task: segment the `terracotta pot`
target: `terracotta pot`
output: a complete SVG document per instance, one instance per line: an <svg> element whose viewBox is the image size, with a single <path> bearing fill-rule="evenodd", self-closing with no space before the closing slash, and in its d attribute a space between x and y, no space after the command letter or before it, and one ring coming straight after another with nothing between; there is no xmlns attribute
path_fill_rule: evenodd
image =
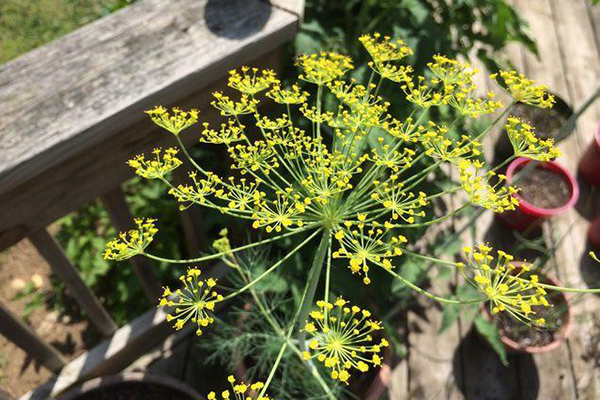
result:
<svg viewBox="0 0 600 400"><path fill-rule="evenodd" d="M597 215L592 221L589 227L588 234L588 242L589 240L590 245L596 249L600 250L600 215Z"/></svg>
<svg viewBox="0 0 600 400"><path fill-rule="evenodd" d="M565 305L564 323L560 327L559 332L555 333L554 341L544 346L523 346L500 332L502 342L508 353L520 353L537 354L550 352L558 348L565 342L569 335L572 327L572 316L569 302L565 294L561 292L553 292L554 296L560 299L557 303L556 299L550 303L557 304L561 303ZM537 272L539 282L555 286L561 286L558 281ZM490 322L494 319L487 304L483 302L482 307L483 315ZM518 266L523 262L512 262L513 265Z"/></svg>
<svg viewBox="0 0 600 400"><path fill-rule="evenodd" d="M573 176L561 165L554 161L546 162L538 162L521 156L510 163L506 173L507 180L507 184L510 184L512 179L518 170L524 167L531 162L537 162L536 168L545 168L558 173L566 179L570 187L571 195L568 201L563 206L552 209L539 208L521 198L518 193L514 195L520 203L514 211L508 211L498 214L501 222L508 227L522 232L526 230L540 225L545 220L553 216L561 214L572 208L577 201L579 196L579 185Z"/></svg>
<svg viewBox="0 0 600 400"><path fill-rule="evenodd" d="M599 123L594 133L594 139L590 144L580 161L579 166L579 171L582 177L592 185L600 187L600 123Z"/></svg>
<svg viewBox="0 0 600 400"><path fill-rule="evenodd" d="M173 392L173 397L177 396L178 400L202 400L206 399L185 383L171 377L162 375L154 375L137 372L129 372L111 376L95 378L86 382L80 386L69 391L65 394L59 397L59 400L85 400L88 396L109 388L114 388L145 384L154 386L158 386Z"/></svg>

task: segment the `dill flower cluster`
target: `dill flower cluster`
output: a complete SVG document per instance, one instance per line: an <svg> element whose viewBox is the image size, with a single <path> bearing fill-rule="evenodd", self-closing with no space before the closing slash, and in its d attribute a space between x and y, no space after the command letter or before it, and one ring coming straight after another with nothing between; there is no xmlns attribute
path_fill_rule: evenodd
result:
<svg viewBox="0 0 600 400"><path fill-rule="evenodd" d="M541 139L536 136L534 132L534 128L530 125L513 116L509 116L505 128L510 141L513 147L515 156L520 157L526 157L534 160L543 161L549 161L560 156L560 151L554 147L554 141L552 138L546 139Z"/></svg>
<svg viewBox="0 0 600 400"><path fill-rule="evenodd" d="M417 76L411 66L404 63L414 52L402 41L375 34L359 38L372 59L368 64L371 76L366 84L343 76L355 66L347 55L329 52L297 56L298 80L286 88L273 71L246 67L230 72L228 93L216 92L211 103L225 119L216 126L206 122L195 128L199 112L157 107L147 112L153 122L171 134L179 146L153 152L153 157L135 156L128 164L143 178L161 180L182 209L199 205L246 221L266 237L235 248L224 230L212 249L217 252L186 260L167 259L146 250L157 232L153 219L137 220L137 229L121 234L107 245L104 257L119 261L140 254L163 263L197 265L219 258L232 268L231 273L242 274L242 287L226 288L227 296L216 293L216 279L200 279L200 267L191 268L180 277L180 289L166 289L158 304L169 310L168 319L179 330L188 322L196 326L199 335L214 321L215 305L251 293L260 311L283 343L265 384L232 384L233 391L222 391L220 399L267 399L265 393L286 351L293 350L320 383L328 399L336 399L313 362L321 363L334 381L348 383L351 376L381 365L383 348L389 344L382 336L382 324L371 318L371 313L341 298L328 303L331 268L346 268L368 285L376 268L422 295L442 303L461 304L474 302L437 296L414 284L396 271L398 258L409 256L458 269L483 294L479 301L490 301L493 312L505 312L522 322L544 323L535 317L533 306L546 306L545 289L566 290L538 283L535 275L525 275L527 265L515 268L510 255L499 252L495 261L486 245L467 251L468 266L410 252L407 240L409 229L420 228L456 215L471 205L499 213L516 208L515 187L506 186L505 177L485 163L480 141L493 125L477 133L468 122L465 130L429 120L432 107L451 107L465 122L504 108L494 125L518 102L549 108L553 100L543 87L513 71L499 71L500 86L513 96L513 103L506 107L490 93L480 99L473 79L478 72L467 63L436 54L425 76ZM276 270L284 276L286 261L302 250L313 257L312 267L307 270L303 296L287 327L280 327L254 291L257 283ZM250 279L236 263L235 253L287 238L295 246L257 276ZM558 155L551 142L538 139L531 126L511 117L506 128L517 155L543 161ZM219 176L191 158L181 138L183 134L196 134L201 146L224 146L230 159L231 176ZM461 179L452 187L425 189L423 183L444 164L457 171ZM390 102L380 95L381 87L403 93L415 108L406 115L391 115ZM430 204L437 198L462 190L468 201L442 215L435 215ZM188 182L172 184L168 174L182 164L177 156L180 150L192 166ZM317 286L325 279L324 300L311 312ZM264 102L275 102L275 107L264 107ZM207 398L218 399L213 391Z"/></svg>
<svg viewBox="0 0 600 400"><path fill-rule="evenodd" d="M156 219L146 218L148 219L134 219L137 228L129 231L120 233L117 238L107 243L106 248L103 254L104 259L111 260L122 261L143 253L146 248L153 240L154 236L158 231L155 225Z"/></svg>
<svg viewBox="0 0 600 400"><path fill-rule="evenodd" d="M305 323L304 330L313 337L309 341L308 350L303 352L304 360L316 359L331 370L331 377L347 384L353 369L362 372L368 371L370 366L380 366L382 362L381 351L390 344L384 337L377 340L377 331L382 329L381 322L372 320L370 311L351 305L341 297L333 303L322 301L317 302L318 310L310 312L310 320Z"/></svg>
<svg viewBox="0 0 600 400"><path fill-rule="evenodd" d="M177 330L181 330L188 321L197 326L196 335L201 336L203 328L214 322L212 315L216 303L223 300L223 296L217 293L214 289L217 283L216 279L210 278L206 280L200 280L201 271L197 268L189 268L186 274L180 277L183 287L172 292L168 287L164 289L164 292L159 302L159 307L168 307L173 310L173 313L167 314L167 322L175 321L174 328Z"/></svg>
<svg viewBox="0 0 600 400"><path fill-rule="evenodd" d="M221 392L219 396L214 392L210 392L207 396L207 400L270 400L269 396L256 396L257 392L264 387L264 383L258 382L249 385L242 382L236 383L235 377L231 375L227 378L233 389Z"/></svg>
<svg viewBox="0 0 600 400"><path fill-rule="evenodd" d="M531 266L525 262L518 265L513 264L514 257L498 249L496 257L490 254L493 249L486 245L480 245L473 249L466 246L463 250L468 260L467 266L461 269L465 278L487 296L492 314L503 312L507 313L516 319L525 323L533 322L538 325L545 325L545 318L535 318L536 312L532 307L551 307L546 297L547 293L545 289L539 285L539 275L529 274Z"/></svg>

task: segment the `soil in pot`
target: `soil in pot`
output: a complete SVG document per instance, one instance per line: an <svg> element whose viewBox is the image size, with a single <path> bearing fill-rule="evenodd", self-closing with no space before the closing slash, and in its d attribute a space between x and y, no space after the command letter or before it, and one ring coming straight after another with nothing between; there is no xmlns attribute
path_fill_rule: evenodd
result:
<svg viewBox="0 0 600 400"><path fill-rule="evenodd" d="M538 208L547 209L554 209L559 208L566 204L571 198L571 189L567 178L555 171L541 167L536 168L530 168L519 176L516 186L520 188L519 196L528 203Z"/></svg>
<svg viewBox="0 0 600 400"><path fill-rule="evenodd" d="M559 130L563 123L567 121L567 116L563 113L559 112L556 108L543 109L525 104L519 103L515 105L511 114L525 121L529 121L531 125L535 127L537 136L544 139L553 138L557 135Z"/></svg>
<svg viewBox="0 0 600 400"><path fill-rule="evenodd" d="M78 396L75 400L192 400L191 398L180 391L160 385L146 382L124 382L118 384L107 386L109 387L100 388Z"/></svg>
<svg viewBox="0 0 600 400"><path fill-rule="evenodd" d="M512 318L508 313L500 313L494 316L495 322L501 334L515 342L522 348L531 347L542 347L550 344L559 339L562 334L563 326L567 323L568 315L566 315L567 310L567 306L564 302L564 297L560 294L552 293L548 295L548 300L554 307L546 307L532 306L532 310L536 313L534 319L543 318L547 321L543 327L533 325L529 326Z"/></svg>

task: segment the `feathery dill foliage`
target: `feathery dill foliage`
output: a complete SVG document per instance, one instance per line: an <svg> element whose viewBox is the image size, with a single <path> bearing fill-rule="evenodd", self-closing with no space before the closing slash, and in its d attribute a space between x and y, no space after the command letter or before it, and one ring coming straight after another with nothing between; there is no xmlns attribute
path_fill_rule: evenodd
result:
<svg viewBox="0 0 600 400"><path fill-rule="evenodd" d="M554 102L544 88L512 71L500 71L501 87L514 98L507 108L490 93L479 99L473 77L478 72L467 63L437 55L429 65L428 77L418 76L404 60L414 52L402 42L375 34L359 37L370 57L371 79L364 84L343 78L345 73L355 67L348 56L331 52L299 56L296 61L300 71L297 83L285 89L273 71L245 67L230 72L229 86L240 94L215 93L212 105L228 120L217 128L204 122L198 132L198 142L227 147L233 174L223 178L197 164L189 155L181 139L182 132L198 123L198 112L158 107L147 112L155 123L173 135L180 147L157 152L151 161L140 155L129 162L140 176L163 181L183 209L198 204L247 221L267 238L233 249L225 231L215 243L216 253L190 260L168 260L149 253L146 248L156 233L153 220L138 223L138 229L123 234L108 245L105 258L124 259L138 255L175 264L196 264L213 259L222 259L239 279L233 289L212 290L216 282L199 280L199 269L191 269L182 276L183 288L174 290L166 289L160 305L169 309L169 317L178 329L189 323L199 330L212 322L214 306L247 292L279 345L263 384L254 387L252 398L263 398L286 357L298 357L326 396L335 399L328 376L335 383L349 384L350 376L378 367L382 361L380 350L388 344L380 325L367 311L345 300L329 301L330 268L344 265L367 285L371 282L369 271L379 268L420 294L443 303L460 304L489 301L495 312L506 312L521 321L541 323L531 306L545 303L544 290L578 290L547 286L513 268L510 255L500 252L496 263L491 263L490 249L483 245L469 254L468 264L448 262L407 250L407 230L437 223L473 205L499 213L516 208L515 188L505 185L505 178L483 162L479 140L507 114L516 101L547 108ZM478 299L443 298L420 288L395 271L396 259L405 255L435 262L444 267L459 268L482 296ZM286 264L287 260L302 249L310 248L315 257L311 267L306 269L306 281L299 303L282 322L268 306L268 300L257 294L258 283ZM551 141L539 141L527 123L511 116L506 126L517 155L545 161L558 155ZM504 109L495 122L482 132L466 132L458 139L450 134L450 127L428 119L428 109L448 105L464 118L472 119ZM285 238L294 238L296 246L257 275L240 266L239 252ZM441 163L448 163L460 173L460 185L430 194L415 190ZM402 120L388 112L391 103L378 95L382 85L390 85L415 106L409 116ZM467 202L444 215L432 215L427 205L435 198L463 189ZM168 173L182 164L177 151L181 151L195 168L188 183L173 185L167 178ZM279 116L267 116L261 109L266 97L279 105ZM320 281L325 293L315 305L315 293ZM325 107L324 95L337 99L336 105ZM424 157L433 159L427 168L416 167ZM234 393L243 397L245 387L234 388Z"/></svg>

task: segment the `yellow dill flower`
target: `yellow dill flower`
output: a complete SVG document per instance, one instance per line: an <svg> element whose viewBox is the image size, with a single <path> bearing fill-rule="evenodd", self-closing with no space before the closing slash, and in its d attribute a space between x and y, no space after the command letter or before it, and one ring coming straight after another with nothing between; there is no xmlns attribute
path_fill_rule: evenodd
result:
<svg viewBox="0 0 600 400"><path fill-rule="evenodd" d="M461 271L467 280L489 299L492 314L506 312L514 318L525 323L534 322L539 325L543 325L545 321L541 318L534 318L536 313L534 307L551 307L545 296L547 292L539 285L539 276L527 274L531 271L531 266L526 263L516 266L512 263L514 257L498 249L496 259L490 254L492 250L488 245L480 245L473 249L467 247L463 249L468 261L468 267L462 267Z"/></svg>
<svg viewBox="0 0 600 400"><path fill-rule="evenodd" d="M321 124L333 120L333 113L329 111L325 112L319 112L315 106L309 107L307 104L303 104L300 108L301 113L309 120L315 123Z"/></svg>
<svg viewBox="0 0 600 400"><path fill-rule="evenodd" d="M224 95L220 92L214 92L212 96L216 99L210 103L211 105L220 111L221 115L226 116L236 116L255 113L256 107L259 101L250 97L248 94L242 94L239 101L231 100L228 96Z"/></svg>
<svg viewBox="0 0 600 400"><path fill-rule="evenodd" d="M146 219L138 219L134 221L138 229L133 229L126 232L119 233L118 237L107 243L103 256L107 260L113 260L122 261L143 253L146 248L153 240L154 236L158 231L155 227L155 219L148 218Z"/></svg>
<svg viewBox="0 0 600 400"><path fill-rule="evenodd" d="M370 55L376 65L392 61L399 61L405 57L413 54L413 50L405 44L402 39L397 39L393 42L390 36L383 36L379 33L375 33L371 35L365 34L360 36L359 40Z"/></svg>
<svg viewBox="0 0 600 400"><path fill-rule="evenodd" d="M137 175L147 179L162 179L165 175L167 173L179 167L182 163L176 156L179 150L175 148L169 148L163 152L159 148L153 150L154 160L146 160L144 155L139 155L127 162L130 167L134 168Z"/></svg>
<svg viewBox="0 0 600 400"><path fill-rule="evenodd" d="M183 111L178 108L172 108L172 114L168 112L166 108L162 106L158 106L153 109L144 112L149 115L152 121L157 125L176 135L177 135L182 131L194 124L198 121L198 110L194 109L187 111Z"/></svg>
<svg viewBox="0 0 600 400"><path fill-rule="evenodd" d="M187 203L180 206L180 211L188 208L193 204L205 204L208 202L207 197L212 194L216 194L219 192L215 188L221 181L220 177L210 172L206 177L199 180L195 171L188 174L192 180L193 186L185 184L181 184L176 187L172 187L169 191L169 193L176 198L178 202Z"/></svg>
<svg viewBox="0 0 600 400"><path fill-rule="evenodd" d="M507 187L503 186L506 176L489 171L484 175L478 174L483 165L481 162L475 161L472 162L462 159L459 164L461 185L472 203L493 211L499 213L509 210L514 210L516 205L518 205L518 200L513 196L518 190L512 186ZM491 180L496 179L496 183L492 185Z"/></svg>
<svg viewBox="0 0 600 400"><path fill-rule="evenodd" d="M223 296L218 294L214 289L217 283L216 279L211 278L204 280L199 279L201 272L198 268L189 268L186 274L182 275L179 279L183 284L183 288L177 289L173 292L167 287L164 291L159 303L159 307L175 308L166 317L168 322L175 321L174 328L178 330L182 329L187 322L197 325L196 335L200 336L203 328L214 322L213 314L216 302L223 300Z"/></svg>
<svg viewBox="0 0 600 400"><path fill-rule="evenodd" d="M404 236L400 235L393 236L389 232L390 228L388 223L382 225L376 221L367 221L368 218L366 214L358 214L355 222L349 221L345 221L343 225L337 228L335 236L340 246L338 250L332 253L333 258L347 258L349 261L349 268L353 274L364 275L362 282L369 285L371 281L368 275L371 265L379 266L389 270L393 268L390 258L404 254L400 246L408 241Z"/></svg>
<svg viewBox="0 0 600 400"><path fill-rule="evenodd" d="M299 227L303 226L303 220L297 217L305 211L304 203L300 199L298 195L294 196L290 196L292 190L290 187L286 193L276 192L276 199L272 201L264 199L256 202L252 217L254 220L252 227L256 229L263 227L269 233L273 231L277 232L281 232L283 228L290 230L295 225Z"/></svg>
<svg viewBox="0 0 600 400"><path fill-rule="evenodd" d="M405 57L413 54L413 50L409 47L400 39L393 42L389 36L381 36L378 32L371 35L366 34L361 36L359 40L373 59L367 64L383 78L391 80L395 82L401 82L403 76L410 71L410 68L396 64Z"/></svg>
<svg viewBox="0 0 600 400"><path fill-rule="evenodd" d="M274 71L266 69L267 70L260 70L257 68L250 68L246 66L240 67L241 73L236 70L233 70L229 72L228 86L248 95L253 96L258 93L267 89L275 84L279 84L279 82Z"/></svg>
<svg viewBox="0 0 600 400"><path fill-rule="evenodd" d="M560 156L560 150L554 147L554 142L552 138L546 139L539 139L535 134L532 126L513 116L509 116L505 128L510 141L513 147L515 156L522 157L526 157L540 161L549 161Z"/></svg>
<svg viewBox="0 0 600 400"><path fill-rule="evenodd" d="M302 72L299 76L299 79L319 85L323 85L340 77L353 67L351 58L345 55L333 52L321 52L317 54L303 55L298 56L295 63L301 68Z"/></svg>
<svg viewBox="0 0 600 400"><path fill-rule="evenodd" d="M427 205L426 195L423 191L416 195L411 192L404 191L404 183L392 181L380 183L376 180L374 183L376 189L371 194L371 198L391 212L392 221L400 218L410 224L415 223L415 216L422 217L426 215L424 211L414 212L418 209Z"/></svg>
<svg viewBox="0 0 600 400"><path fill-rule="evenodd" d="M439 54L433 56L433 62L426 64L436 78L435 83L440 82L444 84L444 86L465 86L473 89L473 77L478 71L468 63L449 58Z"/></svg>
<svg viewBox="0 0 600 400"><path fill-rule="evenodd" d="M261 117L257 116L256 126L264 130L274 131L283 129L291 125L290 118L285 114L281 117L275 118L274 120L269 118L265 116Z"/></svg>
<svg viewBox="0 0 600 400"><path fill-rule="evenodd" d="M230 375L228 380L232 388L231 392L228 390L223 391L219 396L214 392L210 392L207 396L208 400L271 400L271 398L267 396L259 396L259 392L264 386L264 382L256 382L252 384L246 384L243 382L237 383L233 375ZM230 396L232 392L233 397Z"/></svg>
<svg viewBox="0 0 600 400"><path fill-rule="evenodd" d="M222 144L229 145L232 143L238 142L246 139L243 128L245 127L239 124L234 120L228 120L226 124L221 124L220 130L218 132L209 128L209 123L203 123L204 128L201 132L201 136L199 142L203 143Z"/></svg>
<svg viewBox="0 0 600 400"><path fill-rule="evenodd" d="M400 139L405 142L410 143L417 143L423 133L427 129L420 125L418 127L413 123L413 119L409 117L403 122L393 118L382 122L381 127L384 130L389 134L395 138Z"/></svg>
<svg viewBox="0 0 600 400"><path fill-rule="evenodd" d="M377 367L381 366L383 359L380 354L383 348L389 346L388 341L383 338L376 340L377 332L382 329L381 322L372 320L370 311L351 306L347 301L340 297L333 304L325 301L317 301L318 310L310 312L310 319L305 323L304 330L313 337L309 340L308 349L302 353L305 360L316 359L330 369L332 378L347 384L353 371L367 372L371 366Z"/></svg>
<svg viewBox="0 0 600 400"><path fill-rule="evenodd" d="M396 173L403 169L409 168L412 164L415 155L415 151L409 148L404 148L401 153L389 144L384 144L384 138L379 138L378 140L379 148L373 148L368 158L372 162L378 166L384 167Z"/></svg>
<svg viewBox="0 0 600 400"><path fill-rule="evenodd" d="M444 94L438 92L432 87L427 84L425 76L417 76L415 81L412 75L413 69L408 66L402 74L398 75L396 81L400 83L400 87L404 92L407 100L421 107L426 108L433 106L444 104L445 100Z"/></svg>
<svg viewBox="0 0 600 400"><path fill-rule="evenodd" d="M272 99L277 103L282 104L288 104L288 105L305 103L308 99L309 93L305 91L301 91L299 86L297 84L293 84L290 89L282 89L280 85L274 85L272 89L266 93L266 96Z"/></svg>
<svg viewBox="0 0 600 400"><path fill-rule="evenodd" d="M267 195L259 189L260 179L250 183L246 178L239 179L239 183L236 183L234 177L228 177L229 185L226 190L219 191L216 196L226 202L228 208L232 210L238 210L243 211L253 209L255 204L259 202Z"/></svg>
<svg viewBox="0 0 600 400"><path fill-rule="evenodd" d="M495 80L500 87L509 93L516 101L538 107L545 108L551 108L554 103L554 96L548 93L546 85L535 85L535 81L528 79L522 74L518 73L515 71L506 71L502 70L497 74L492 74L490 77ZM501 81L498 81L498 75L500 75Z"/></svg>
<svg viewBox="0 0 600 400"><path fill-rule="evenodd" d="M275 157L275 150L264 141L255 140L253 145L240 144L228 148L229 153L234 162L231 168L240 169L243 174L249 171L255 172L260 170L267 174L273 169L279 167L279 163Z"/></svg>
<svg viewBox="0 0 600 400"><path fill-rule="evenodd" d="M477 141L465 135L461 136L460 141L450 137L448 127L441 125L437 125L430 121L430 128L422 134L421 139L426 150L426 155L440 160L458 164L461 160L473 157L478 157L481 153L481 144Z"/></svg>

